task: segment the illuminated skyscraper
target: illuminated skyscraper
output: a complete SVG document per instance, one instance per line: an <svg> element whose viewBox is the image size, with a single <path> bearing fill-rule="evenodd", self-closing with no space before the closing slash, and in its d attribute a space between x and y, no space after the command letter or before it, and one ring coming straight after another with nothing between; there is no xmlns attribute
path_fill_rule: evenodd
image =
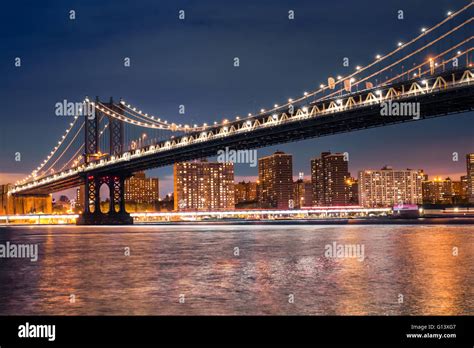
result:
<svg viewBox="0 0 474 348"><path fill-rule="evenodd" d="M313 205L322 206L343 206L349 204L349 187L347 182L350 178L350 174L348 170L348 161L344 153L337 153L323 152L319 158L316 158L311 161L311 178L313 189Z"/></svg>
<svg viewBox="0 0 474 348"><path fill-rule="evenodd" d="M434 177L434 180L427 180L422 182L422 189L423 203L434 204L448 204L452 203L454 194L453 182L450 178L442 179L439 177Z"/></svg>
<svg viewBox="0 0 474 348"><path fill-rule="evenodd" d="M468 191L467 193L468 199L470 203L474 203L474 153L472 153L466 155L467 175L467 184Z"/></svg>
<svg viewBox="0 0 474 348"><path fill-rule="evenodd" d="M260 158L258 162L259 184L259 202L263 208L270 208L287 209L296 205L293 199L292 157L293 156L279 151L267 157Z"/></svg>
<svg viewBox="0 0 474 348"><path fill-rule="evenodd" d="M155 203L159 201L159 182L158 178L146 178L145 173L143 172L139 172L129 179L125 180L125 202L132 202L142 204L151 204Z"/></svg>
<svg viewBox="0 0 474 348"><path fill-rule="evenodd" d="M361 205L368 207L383 207L392 206L398 204L422 204L422 181L424 174L420 171L408 169L406 170L394 170L390 167L385 167L380 170L364 170L359 172L359 201Z"/></svg>
<svg viewBox="0 0 474 348"><path fill-rule="evenodd" d="M235 208L234 193L234 167L232 163L216 163L204 161L178 163L174 165L174 209L181 211L198 211L231 210Z"/></svg>

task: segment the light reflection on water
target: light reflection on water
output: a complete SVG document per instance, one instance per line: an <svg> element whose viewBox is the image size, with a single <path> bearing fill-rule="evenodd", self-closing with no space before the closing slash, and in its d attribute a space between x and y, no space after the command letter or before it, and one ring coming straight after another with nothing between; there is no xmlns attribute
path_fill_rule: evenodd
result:
<svg viewBox="0 0 474 348"><path fill-rule="evenodd" d="M0 259L0 315L31 315L40 314L63 315L198 315L205 314L246 315L261 314L366 315L474 315L473 283L474 271L473 227L468 225L414 226L402 225L313 226L243 225L232 226L212 225L144 226L111 227L41 226L0 228L0 243L39 243L39 259L37 263L21 259ZM362 263L355 259L329 259L324 256L324 246L334 242L341 244L364 244L365 259ZM452 256L453 247L459 247L459 256ZM180 294L185 295L185 304L179 303ZM130 248L130 257L123 255L126 247ZM294 303L289 303L289 294L294 294ZM70 294L75 294L75 303L70 302ZM398 303L399 294L403 295L403 303ZM240 255L234 256L236 246Z"/></svg>

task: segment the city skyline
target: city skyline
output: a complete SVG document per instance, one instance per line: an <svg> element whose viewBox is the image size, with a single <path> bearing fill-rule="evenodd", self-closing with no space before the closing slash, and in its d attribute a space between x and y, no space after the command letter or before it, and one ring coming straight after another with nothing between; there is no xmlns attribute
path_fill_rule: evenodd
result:
<svg viewBox="0 0 474 348"><path fill-rule="evenodd" d="M379 37L362 26L354 28L347 19L350 13L357 13L370 5L362 3L357 6L349 3L329 5L317 10L307 0L297 4L283 1L273 6L264 6L246 12L240 7L232 8L231 15L217 4L206 14L211 4L193 7L185 25L169 14L179 8L166 4L152 16L145 12L142 17L146 24L160 16L180 42L175 42L159 35L157 45L146 50L145 56L137 45L147 39L140 38L141 30L136 19L120 8L110 8L112 2L102 8L130 22L130 30L123 32L106 20L100 24L104 30L117 29L117 36L131 39L129 49L118 49L111 43L105 48L100 47L100 42L90 39L84 26L90 19L83 12L92 10L87 3L78 6L76 22L46 23L46 32L63 39L66 34L80 46L52 40L51 47L71 59L57 68L60 72L53 81L47 80L38 94L27 96L33 102L26 104L17 103L22 94L18 84L36 85L46 78L41 72L56 62L45 59L46 49L38 46L34 56L22 50L19 44L33 46L42 38L39 32L32 39L22 35L24 31L39 25L38 19L30 18L23 31L9 33L6 39L7 49L0 53L0 57L7 62L18 56L23 56L21 72L12 65L3 64L0 71L12 85L8 90L0 85L0 93L5 96L4 114L16 116L4 118L1 131L0 183L14 182L29 173L36 164L34 159L49 150L55 140L38 136L37 130L44 130L45 124L57 131L69 121L53 115L54 103L65 98L78 99L91 94L124 96L138 102L148 109L166 115L177 122L199 123L245 113L301 93L301 87L314 88L330 74L347 73L355 64L370 61L375 47L378 52L388 52L397 40L410 38L424 25L435 23L445 15L438 8L451 9L461 7L465 1L442 1L436 8L425 8L421 18L416 4L404 4L405 20L387 21L376 14L391 8L395 11L398 6L396 1L388 1L384 7L369 8L374 14L373 25L380 25L394 42L380 41ZM270 154L279 149L289 153L300 152L294 163L295 171L309 173L308 161L322 151L342 152L349 151L355 172L367 167L381 167L388 164L396 168L413 168L423 160L423 168L427 173L457 179L463 172L461 163L452 161L453 152L474 152L474 143L469 129L474 128L473 113L457 115L454 123L449 117L362 131L259 149L259 158ZM301 62L288 67L288 52L276 55L267 52L266 47L275 40L274 35L266 37L267 27L286 14L288 7L295 9L297 24L286 23L280 30L299 33L298 44L291 42L292 36L282 33L277 37L288 41L284 46L297 48L302 45L311 53L315 48L307 44L316 38L325 46L328 53L318 55L316 61L300 56ZM92 45L100 52L99 56L116 57L117 65L95 60L91 70L107 83L89 81L75 74L75 69L86 69L82 48L86 43ZM340 23L331 35L347 37L348 41L332 40L312 32L310 19L324 19L325 14L336 12L341 6L352 11L338 11ZM176 75L176 69L189 61L182 58L175 62L160 60L157 64L151 64L151 59L157 52L159 45L170 45L182 53L191 52L200 60L188 65L186 71ZM266 43L256 50L250 51L248 40L235 31L236 22L247 21L263 31L257 38ZM167 192L171 182L172 166L150 171L148 175L163 177L163 191ZM166 80L166 87L155 83L151 89L125 89L114 83L118 79L132 86L146 86L150 80L150 72L159 81ZM205 50L197 49L192 38L200 38L209 33L220 45L207 45ZM276 81L272 70L277 68L284 83L278 83L278 88L264 88L258 80ZM247 166L237 165L236 170L241 177L255 177L257 172ZM123 69L118 62L126 55L132 56L132 72ZM12 136L18 130L35 143L34 148ZM232 91L232 99L225 96L227 81L232 81L238 92ZM238 72L230 66L235 55L242 59ZM349 68L342 67L341 60L348 55L354 63ZM218 103L203 95L202 88L208 88L207 94L219 96ZM75 84L62 89L68 76L75 76ZM204 63L209 56L216 67L209 76L209 66ZM247 81L258 72L260 78L249 88ZM211 24L203 25L193 18L198 14ZM185 115L179 115L178 108L182 103L187 107ZM13 159L17 151L23 155L19 163ZM76 32L71 25L81 25L82 31ZM309 65L314 73L308 76L305 65ZM24 120L20 130L16 122L17 118ZM210 25L220 27L220 34L211 29ZM178 89L183 90L179 97L171 95ZM257 54L257 59L249 60L251 52ZM300 148L312 148L311 152L296 150ZM382 138L384 146L383 152L378 146ZM11 4L13 13L21 9ZM353 40L363 34L365 40ZM270 58L273 64L269 67L265 64ZM37 13L44 13L44 9L37 7ZM8 17L3 26L11 25Z"/></svg>
<svg viewBox="0 0 474 348"><path fill-rule="evenodd" d="M378 167L374 166L358 169L354 169L351 158L348 160L349 166L349 172L353 178L357 178L358 172L366 170L380 170L384 167L391 167L395 170L405 170L409 169L414 170L422 170L428 176L429 180L436 178L444 179L449 178L453 181L460 181L462 177L467 175L466 160L468 153L460 155L456 163L460 163L464 170L455 175L444 175L435 173L431 173L425 170L426 166L421 165L413 167L404 166L396 167L386 163L383 164ZM148 170L144 172L148 178L155 178L159 179L159 186L160 198L163 199L167 196L174 194L174 175L162 177L156 174L163 170L154 170ZM255 171L255 175L239 175L237 168L244 166L248 167L248 164L234 163L234 184L243 181L257 182L258 178L258 168L251 168ZM311 161L320 155L315 155L310 160L308 164L309 169L306 171L299 171L293 167L292 176L294 182L300 179L300 173L304 173L304 181L311 181ZM58 198L62 195L65 194L71 197L75 195L77 189L71 189L54 193L53 197ZM210 162L216 161L215 160L214 156L207 159ZM293 155L293 159L298 158L289 152L288 155ZM0 185L4 185L8 183L0 183Z"/></svg>
<svg viewBox="0 0 474 348"><path fill-rule="evenodd" d="M234 163L224 162L211 162L205 159L177 163L174 167L174 189L163 197L169 199L174 198L174 211L204 211L238 209L238 203L257 203L254 207L288 209L313 206L332 206L358 205L371 207L384 206L393 206L402 202L410 204L443 204L468 203L474 201L474 195L469 194L473 190L474 154L466 154L465 159L466 170L459 180L432 175L421 169L402 169L385 166L381 168L366 168L351 175L347 153L336 153L324 152L310 162L313 169L310 179L303 177L301 171L296 178L292 166L293 155L278 151L271 155L258 159L258 167L259 177L253 181L242 180L234 175ZM126 180L125 191L125 199L127 203L157 203L163 199L159 195L160 189L159 178L149 177L143 172L139 172L133 177ZM84 193L82 187L76 190L76 206L81 206ZM393 191L398 191L398 201ZM356 183L355 193L351 186ZM386 197L381 196L381 191L385 192ZM281 183L275 187L273 182ZM281 186L282 180L288 181ZM291 208L288 200L293 201ZM398 182L402 185L393 184ZM283 193L284 197L279 197Z"/></svg>
<svg viewBox="0 0 474 348"><path fill-rule="evenodd" d="M448 177L454 181L459 181L461 177L466 175L466 157L467 153L460 153L458 162L452 162L457 164L456 167L460 167L459 172L448 174L432 173L425 169L430 167L423 164L412 166L399 166L391 165L391 161L380 162L380 165L376 165L358 168L354 168L352 157L350 157L349 164L349 172L353 177L357 177L357 172L365 170L379 170L385 166L392 167L397 170L404 170L408 169L421 170L428 174L429 178L440 177L444 179ZM234 168L235 178L234 182L247 181L257 182L258 178L258 168L251 168L255 174L253 175L243 175L238 171L243 167L248 167L248 164L235 163ZM168 176L159 176L160 182L160 189L162 192L162 198L168 194L173 193L173 175ZM293 168L293 180L295 181L299 179L299 173L304 172L304 180L311 180L311 160L319 156L319 154L315 154L308 162L306 165L306 170L299 170L302 168ZM163 170L152 170L147 171L147 175L156 175ZM289 153L288 154L293 155L293 163L299 157ZM216 159L212 157L207 160L212 161ZM283 147L277 146L277 151ZM259 155L258 158L262 158Z"/></svg>

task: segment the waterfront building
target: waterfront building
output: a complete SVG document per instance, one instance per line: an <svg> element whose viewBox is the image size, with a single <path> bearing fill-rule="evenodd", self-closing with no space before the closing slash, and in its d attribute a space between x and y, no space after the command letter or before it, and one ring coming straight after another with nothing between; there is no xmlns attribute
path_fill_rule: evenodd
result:
<svg viewBox="0 0 474 348"><path fill-rule="evenodd" d="M279 151L278 151L273 154L259 159L258 164L259 186L259 202L262 208L270 208L287 209L292 208L295 206L293 198L292 155Z"/></svg>
<svg viewBox="0 0 474 348"><path fill-rule="evenodd" d="M156 204L159 200L159 179L151 177L149 178L146 177L145 172L138 172L131 177L125 180L125 201L129 203L146 204Z"/></svg>
<svg viewBox="0 0 474 348"><path fill-rule="evenodd" d="M26 196L14 196L7 193L12 186L11 184L6 184L4 185L0 185L0 215L29 214L39 214L37 213L51 214L53 210L52 205L52 195L50 194Z"/></svg>
<svg viewBox="0 0 474 348"><path fill-rule="evenodd" d="M385 167L380 170L370 170L368 169L360 171L358 180L359 188L359 201L362 206L369 207L387 207L400 204L422 204L422 179L424 175L422 171L409 169L403 170L394 170L390 167Z"/></svg>
<svg viewBox="0 0 474 348"><path fill-rule="evenodd" d="M427 180L422 182L422 191L423 203L430 204L448 204L452 203L453 198L454 194L453 185L453 181L449 177L445 179L439 177L435 177L431 180Z"/></svg>
<svg viewBox="0 0 474 348"><path fill-rule="evenodd" d="M313 201L312 196L312 186L311 181L307 181L300 179L294 182L294 190L293 194L295 206L296 208L307 207L311 206Z"/></svg>
<svg viewBox="0 0 474 348"><path fill-rule="evenodd" d="M460 177L461 191L461 196L462 198L467 200L468 198L468 194L469 190L468 185L468 176L466 175Z"/></svg>
<svg viewBox="0 0 474 348"><path fill-rule="evenodd" d="M320 156L321 157L311 160L311 179L313 190L313 205L318 206L343 206L349 204L349 187L346 180L350 179L350 174L348 170L348 163L347 156L343 153L322 152Z"/></svg>
<svg viewBox="0 0 474 348"><path fill-rule="evenodd" d="M468 200L470 203L474 203L474 153L466 154L467 179L467 194Z"/></svg>
<svg viewBox="0 0 474 348"><path fill-rule="evenodd" d="M235 208L234 185L234 167L232 163L224 163L201 161L176 163L174 166L174 209L181 211L198 211L221 210L231 210Z"/></svg>

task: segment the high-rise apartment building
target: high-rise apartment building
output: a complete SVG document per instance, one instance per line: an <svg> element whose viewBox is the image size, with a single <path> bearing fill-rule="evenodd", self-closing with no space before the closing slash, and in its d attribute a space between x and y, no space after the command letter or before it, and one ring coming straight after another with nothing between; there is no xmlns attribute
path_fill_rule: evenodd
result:
<svg viewBox="0 0 474 348"><path fill-rule="evenodd" d="M141 204L151 204L159 202L159 182L158 178L147 178L144 172L140 172L131 177L125 180L125 202L131 202Z"/></svg>
<svg viewBox="0 0 474 348"><path fill-rule="evenodd" d="M337 153L323 152L319 158L316 158L311 161L311 179L313 190L313 205L320 206L343 206L349 204L349 187L347 182L350 178L350 174L348 170L348 161L346 155L342 153Z"/></svg>
<svg viewBox="0 0 474 348"><path fill-rule="evenodd" d="M174 166L174 209L181 211L194 211L198 210L203 211L226 210L231 210L235 208L234 187L234 167L232 163L218 163L202 161L176 163Z"/></svg>
<svg viewBox="0 0 474 348"><path fill-rule="evenodd" d="M423 172L409 169L405 170L394 170L390 167L385 167L380 170L364 170L359 172L359 201L362 206L371 207L383 207L392 206L398 204L422 204L422 184Z"/></svg>
<svg viewBox="0 0 474 348"><path fill-rule="evenodd" d="M286 209L295 207L295 203L293 199L292 157L292 155L279 151L278 151L273 154L259 159L258 163L259 183L259 202L262 208L271 208Z"/></svg>
<svg viewBox="0 0 474 348"><path fill-rule="evenodd" d="M439 177L435 177L431 180L427 180L422 182L422 191L423 203L432 204L447 204L452 203L454 192L453 182L450 178L442 179Z"/></svg>
<svg viewBox="0 0 474 348"><path fill-rule="evenodd" d="M471 153L466 155L467 176L467 187L468 191L467 192L468 200L470 203L474 203L474 153Z"/></svg>

